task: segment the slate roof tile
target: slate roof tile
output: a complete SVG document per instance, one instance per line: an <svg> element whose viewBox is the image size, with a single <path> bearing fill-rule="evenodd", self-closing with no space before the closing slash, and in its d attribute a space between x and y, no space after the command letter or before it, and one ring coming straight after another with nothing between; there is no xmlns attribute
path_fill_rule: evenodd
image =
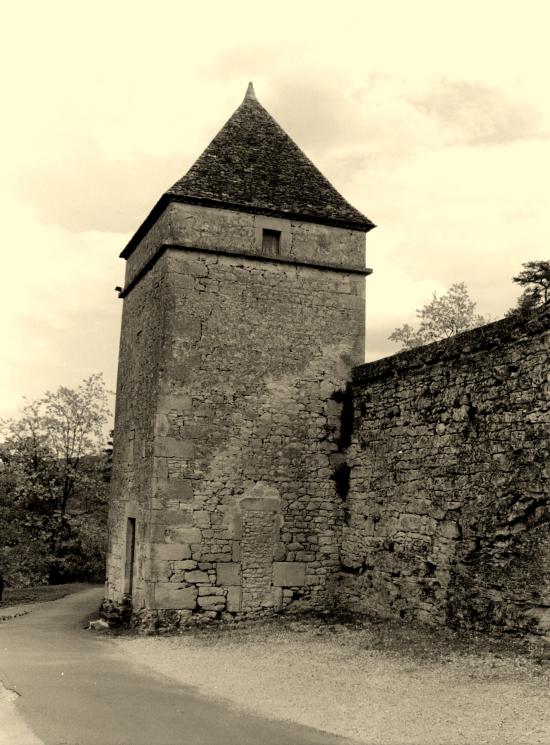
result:
<svg viewBox="0 0 550 745"><path fill-rule="evenodd" d="M258 101L250 83L244 100L186 174L166 192L121 255L127 257L166 204L175 201L303 220L367 231L374 227L373 223L345 200Z"/></svg>

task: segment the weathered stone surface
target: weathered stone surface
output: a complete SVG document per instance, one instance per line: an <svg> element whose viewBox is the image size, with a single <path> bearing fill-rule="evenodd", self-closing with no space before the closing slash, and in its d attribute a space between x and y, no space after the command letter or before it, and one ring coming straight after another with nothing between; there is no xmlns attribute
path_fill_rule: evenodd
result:
<svg viewBox="0 0 550 745"><path fill-rule="evenodd" d="M216 584L222 586L236 586L241 584L241 564L229 562L231 563L219 563L216 570L217 576Z"/></svg>
<svg viewBox="0 0 550 745"><path fill-rule="evenodd" d="M224 588L212 586L213 585L198 585L199 596L210 595L215 595L224 596L226 591Z"/></svg>
<svg viewBox="0 0 550 745"><path fill-rule="evenodd" d="M305 564L298 562L273 562L273 585L276 587L288 587L301 586L305 585Z"/></svg>
<svg viewBox="0 0 550 745"><path fill-rule="evenodd" d="M227 610L232 613L237 613L241 611L242 605L242 589L239 587L232 586L228 588L227 593L226 599L227 605Z"/></svg>
<svg viewBox="0 0 550 745"><path fill-rule="evenodd" d="M190 413L192 409L192 397L188 394L166 393L161 395L158 402L158 411L164 414L168 414L173 411L182 412L186 414Z"/></svg>
<svg viewBox="0 0 550 745"><path fill-rule="evenodd" d="M189 544L175 543L165 543L163 544L154 544L152 548L155 556L158 560L181 560L190 558L191 554L191 550Z"/></svg>
<svg viewBox="0 0 550 745"><path fill-rule="evenodd" d="M282 587L272 587L272 602L274 610L281 610L283 606L283 591Z"/></svg>
<svg viewBox="0 0 550 745"><path fill-rule="evenodd" d="M194 609L196 606L198 592L196 587L190 587L187 585L164 583L158 582L155 587L154 604L152 607L159 609Z"/></svg>
<svg viewBox="0 0 550 745"><path fill-rule="evenodd" d="M158 476L156 480L155 492L157 495L171 499L175 499L183 501L191 501L193 497L193 485L191 479L181 479L174 476L170 478L166 477L162 478Z"/></svg>
<svg viewBox="0 0 550 745"><path fill-rule="evenodd" d="M350 608L480 629L545 630L548 616L540 599L550 587L549 486L548 454L550 450L550 393L546 378L550 361L549 340L550 314L548 309L525 318L507 319L460 335L455 338L360 367L354 372L355 425L346 463L350 469L347 499L348 519L343 529L342 560L344 567L340 602Z"/></svg>
<svg viewBox="0 0 550 745"><path fill-rule="evenodd" d="M202 584L209 583L209 578L208 573L200 570L193 570L185 572L185 578L186 582L191 583Z"/></svg>
<svg viewBox="0 0 550 745"><path fill-rule="evenodd" d="M198 527L207 529L211 527L211 517L209 512L205 510L195 510L192 515L193 523Z"/></svg>
<svg viewBox="0 0 550 745"><path fill-rule="evenodd" d="M224 610L226 605L226 600L224 596L216 595L212 595L204 596L200 595L197 600L199 607L208 610L213 610L217 611Z"/></svg>
<svg viewBox="0 0 550 745"><path fill-rule="evenodd" d="M178 458L189 459L193 457L194 449L194 445L192 441L188 440L180 440L172 437L160 436L155 439L155 455L157 456L169 458L173 457Z"/></svg>
<svg viewBox="0 0 550 745"><path fill-rule="evenodd" d="M272 512L276 512L280 510L280 500L271 498L251 497L240 499L239 505L242 510L255 510Z"/></svg>
<svg viewBox="0 0 550 745"><path fill-rule="evenodd" d="M200 544L202 537L201 530L197 528L182 527L178 529L177 534L180 541L186 543L193 545L194 544Z"/></svg>

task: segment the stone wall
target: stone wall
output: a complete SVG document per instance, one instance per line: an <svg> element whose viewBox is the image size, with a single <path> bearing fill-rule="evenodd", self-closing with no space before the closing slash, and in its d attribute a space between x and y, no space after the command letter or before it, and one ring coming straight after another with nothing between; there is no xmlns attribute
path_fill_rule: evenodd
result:
<svg viewBox="0 0 550 745"><path fill-rule="evenodd" d="M353 609L478 629L528 629L540 632L550 629L550 537L549 533L550 423L550 313L546 309L527 319L506 319L441 342L358 367L353 379L354 428L347 461L350 473L342 547L341 604Z"/></svg>
<svg viewBox="0 0 550 745"><path fill-rule="evenodd" d="M170 241L159 223L128 259L117 402L108 597L119 603L126 591L125 549L128 517L136 516L137 535L133 602L136 615L177 624L194 616L219 617L225 613L254 615L284 608L324 608L332 602L338 570L343 508L335 477L343 459L340 431L343 393L353 367L364 359L364 276L344 267L364 260L364 246L353 231L281 221L281 254L275 257L256 255L259 217L222 210L202 210L202 238L188 206L177 204ZM316 255L306 254L300 244L325 251L321 266L310 265Z"/></svg>
<svg viewBox="0 0 550 745"><path fill-rule="evenodd" d="M146 557L149 538L148 525L153 478L154 415L159 394L159 378L163 340L158 331L162 324L164 305L165 274L161 264L157 264L125 300L120 343L113 450L107 567L107 598L120 600L130 590L126 562L126 543L129 517L136 520L136 550L134 566L134 596L141 600L145 596Z"/></svg>
<svg viewBox="0 0 550 745"><path fill-rule="evenodd" d="M132 283L158 254L163 246L183 246L197 250L235 255L262 255L262 229L269 229L281 231L281 252L279 258L288 263L308 263L320 266L343 266L363 270L365 261L365 237L363 232L295 220L280 219L231 210L170 202L135 250L127 258L125 284L128 288Z"/></svg>

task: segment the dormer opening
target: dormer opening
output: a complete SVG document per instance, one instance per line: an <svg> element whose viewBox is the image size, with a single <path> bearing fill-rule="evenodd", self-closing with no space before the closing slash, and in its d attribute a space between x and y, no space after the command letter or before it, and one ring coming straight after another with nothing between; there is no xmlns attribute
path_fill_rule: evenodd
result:
<svg viewBox="0 0 550 745"><path fill-rule="evenodd" d="M262 238L262 253L268 255L280 255L280 242L281 232L276 230L268 229L263 229Z"/></svg>

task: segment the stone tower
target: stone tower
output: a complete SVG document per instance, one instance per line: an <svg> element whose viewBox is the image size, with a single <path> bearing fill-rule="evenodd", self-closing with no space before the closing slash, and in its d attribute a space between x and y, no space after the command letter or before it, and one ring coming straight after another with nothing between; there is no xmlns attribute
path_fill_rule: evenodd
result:
<svg viewBox="0 0 550 745"><path fill-rule="evenodd" d="M163 195L120 255L127 261L118 377L108 567L107 597L116 603L131 594L134 615L181 624L194 617L262 613L289 607L325 607L329 601L338 565L345 469L341 464L343 396L351 367L364 361L365 233L375 225L345 201L259 103L250 84L245 99L186 175Z"/></svg>

